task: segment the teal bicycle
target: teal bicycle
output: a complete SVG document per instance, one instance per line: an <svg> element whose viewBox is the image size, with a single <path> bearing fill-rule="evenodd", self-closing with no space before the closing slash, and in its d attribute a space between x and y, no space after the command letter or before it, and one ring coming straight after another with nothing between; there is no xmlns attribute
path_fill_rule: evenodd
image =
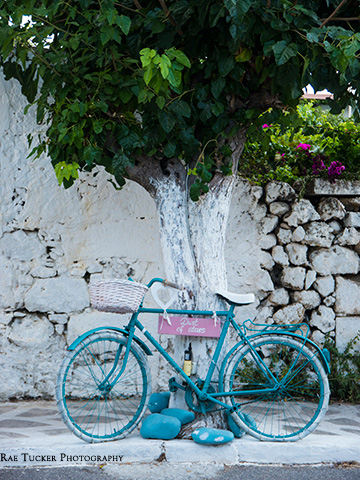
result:
<svg viewBox="0 0 360 480"><path fill-rule="evenodd" d="M228 310L215 312L217 318L221 319L221 333L205 379L194 379L184 371L143 326L139 319L141 315L150 313L209 317L209 322L214 315L213 311L143 308L142 303L145 293L156 281L175 289L180 287L163 279L155 278L145 285L127 280L104 280L89 285L93 305L96 309L121 313L132 312L129 322L123 328L111 327L99 327L83 334L72 343L58 373L56 389L56 399L63 421L75 435L88 442L101 442L122 439L138 426L147 409L151 390L151 375L146 356L153 354L147 344L135 334L138 329L153 347L166 359L183 380L169 379L170 391L185 390L185 400L189 409L204 414L217 409L221 411L241 429L260 440L271 441L295 441L304 437L315 429L325 414L329 402L330 390L327 376L329 372L329 359L327 353L308 338L309 330L307 324L285 325L258 325L249 320L240 325L235 320L235 307L254 302L253 294L240 295L222 291L217 293L230 305ZM235 328L239 341L220 359L229 327Z"/></svg>

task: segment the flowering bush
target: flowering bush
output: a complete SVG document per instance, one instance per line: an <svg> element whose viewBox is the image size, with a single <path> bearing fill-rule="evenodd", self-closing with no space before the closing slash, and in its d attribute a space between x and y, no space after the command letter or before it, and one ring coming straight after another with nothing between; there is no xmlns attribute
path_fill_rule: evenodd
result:
<svg viewBox="0 0 360 480"><path fill-rule="evenodd" d="M313 102L305 102L298 107L296 116L292 115L285 116L282 122L273 121L252 126L248 132L248 140L241 158L239 172L257 184L262 184L272 179L293 183L299 179L304 183L313 177L320 177L335 183L337 179L360 179L360 126L352 121L341 116L336 116L314 107Z"/></svg>

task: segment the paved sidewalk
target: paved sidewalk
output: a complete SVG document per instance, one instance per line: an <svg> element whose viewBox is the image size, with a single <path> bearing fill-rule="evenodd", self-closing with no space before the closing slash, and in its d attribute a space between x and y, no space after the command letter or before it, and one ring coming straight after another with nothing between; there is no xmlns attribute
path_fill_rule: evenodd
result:
<svg viewBox="0 0 360 480"><path fill-rule="evenodd" d="M360 461L360 405L334 404L330 406L325 418L315 432L300 441L279 443L261 442L247 435L222 446L206 446L197 444L191 440L145 440L136 431L123 440L98 444L89 444L79 439L70 432L62 422L54 401L34 401L32 402L0 403L0 467L39 466L56 466L98 464L150 463L161 460L171 463L216 463L230 465L241 463L272 464L312 464Z"/></svg>

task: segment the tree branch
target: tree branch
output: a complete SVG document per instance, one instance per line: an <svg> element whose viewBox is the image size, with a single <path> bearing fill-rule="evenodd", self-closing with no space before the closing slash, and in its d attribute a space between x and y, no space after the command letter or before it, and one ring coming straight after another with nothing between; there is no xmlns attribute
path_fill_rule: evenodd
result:
<svg viewBox="0 0 360 480"><path fill-rule="evenodd" d="M183 36L183 33L180 27L178 27L175 21L165 3L164 0L159 0L159 2L166 15L167 18L169 19L173 26L174 26L177 28L177 32L182 36Z"/></svg>
<svg viewBox="0 0 360 480"><path fill-rule="evenodd" d="M360 16L356 17L335 17L330 20L333 21L342 21L346 22L353 21L360 21ZM324 21L327 19L320 19L320 21Z"/></svg>
<svg viewBox="0 0 360 480"><path fill-rule="evenodd" d="M327 24L336 14L340 9L347 1L348 0L342 0L341 2L331 15L326 19L323 22L320 26L320 28L321 28Z"/></svg>

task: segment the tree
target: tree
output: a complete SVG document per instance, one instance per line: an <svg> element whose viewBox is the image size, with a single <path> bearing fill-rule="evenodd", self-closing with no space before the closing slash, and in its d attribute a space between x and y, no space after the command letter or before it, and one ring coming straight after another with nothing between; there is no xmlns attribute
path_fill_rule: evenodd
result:
<svg viewBox="0 0 360 480"><path fill-rule="evenodd" d="M90 171L102 165L113 177L116 185L122 187L127 179L140 183L151 195L157 204L166 272L169 279L190 287L194 295L185 299L190 306L217 308L213 294L218 287L226 287L226 271L224 257L225 231L234 181L249 126L279 118L284 110L290 110L296 106L306 85L311 84L315 90L328 89L335 95L330 102L334 113L350 103L358 113L360 35L357 31L359 0L178 0L25 0L6 0L0 9L0 58L6 79L17 78L29 102L36 105L38 122L46 125L46 136L37 138L31 153L37 157L47 151L60 184L71 186L81 170ZM206 355L207 343L203 342L201 355ZM205 367L197 373L204 375Z"/></svg>

